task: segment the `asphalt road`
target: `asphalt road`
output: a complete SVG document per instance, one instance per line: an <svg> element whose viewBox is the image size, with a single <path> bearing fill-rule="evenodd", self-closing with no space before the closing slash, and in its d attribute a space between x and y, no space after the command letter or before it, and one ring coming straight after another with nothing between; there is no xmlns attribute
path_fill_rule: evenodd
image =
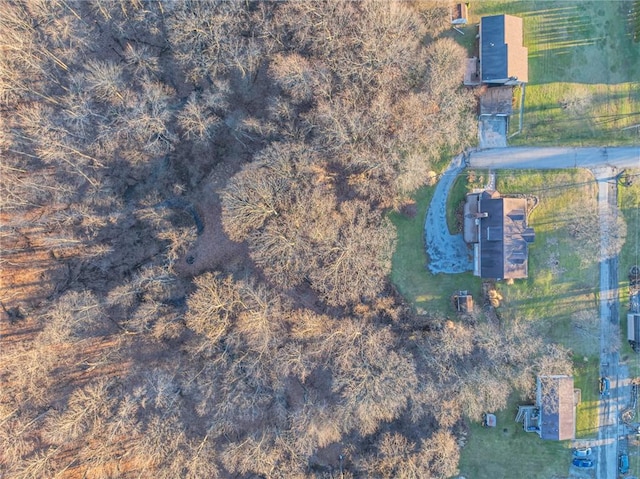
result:
<svg viewBox="0 0 640 479"><path fill-rule="evenodd" d="M597 479L608 479L617 477L617 457L620 444L618 439L627 435L626 426L620 420L620 414L630 400L628 369L619 363L619 354L615 345L619 343L619 320L618 257L605 258L604 252L608 250L608 240L605 229L601 227L601 250L603 254L600 263L600 316L601 324L600 347L600 365L601 375L610 377L611 383L611 394L600 401L600 425L598 439L594 445L597 452L596 475ZM601 226L608 214L617 214L617 181L616 176L623 168L640 168L640 145L633 147L607 148L535 148L527 147L494 149L470 152L465 159L466 163L470 168L507 169L554 169L578 167L591 169L598 183L598 202L601 221Z"/></svg>
<svg viewBox="0 0 640 479"><path fill-rule="evenodd" d="M610 396L602 397L599 406L599 425L596 470L597 479L615 478L617 474L618 437L625 435L624 425L619 419L628 399L624 385L630 381L625 377L626 369L619 365L619 354L615 345L619 343L619 330L615 327L619 322L618 256L607 258L605 253L608 249L608 238L602 233L601 238L600 284L600 302L599 307L601 324L600 345L600 375L609 377L611 382ZM598 183L598 208L601 222L606 220L607 215L617 214L617 194L616 167L592 169ZM605 230L601 225L601 231Z"/></svg>
<svg viewBox="0 0 640 479"><path fill-rule="evenodd" d="M632 147L600 148L547 147L538 148L530 147L516 147L500 148L468 152L466 160L468 166L472 168L513 169L553 169L578 167L591 169L599 167L610 166L620 169L627 168L640 168L640 145Z"/></svg>

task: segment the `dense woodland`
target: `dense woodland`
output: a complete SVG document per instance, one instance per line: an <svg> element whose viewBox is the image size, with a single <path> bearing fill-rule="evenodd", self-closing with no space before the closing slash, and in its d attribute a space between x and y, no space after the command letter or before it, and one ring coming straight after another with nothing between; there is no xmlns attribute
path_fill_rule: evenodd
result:
<svg viewBox="0 0 640 479"><path fill-rule="evenodd" d="M0 176L1 198L0 476L8 478L62 477L245 478L445 478L455 474L466 420L505 406L511 390L531 392L534 372L569 368L568 352L529 336L526 322L501 322L478 313L448 320L436 314L416 315L388 281L396 234L386 213L405 209L412 192L428 182L442 151L456 152L475 141L475 93L460 88L465 51L447 36L448 3L305 1L286 2L93 0L1 0L0 5Z"/></svg>

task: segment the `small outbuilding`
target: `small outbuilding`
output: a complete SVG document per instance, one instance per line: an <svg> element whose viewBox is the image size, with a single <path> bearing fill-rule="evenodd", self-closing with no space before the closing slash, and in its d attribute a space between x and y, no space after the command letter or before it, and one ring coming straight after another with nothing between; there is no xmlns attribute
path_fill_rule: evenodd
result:
<svg viewBox="0 0 640 479"><path fill-rule="evenodd" d="M466 25L468 22L468 3L458 3L453 6L451 17L451 21L452 25Z"/></svg>
<svg viewBox="0 0 640 479"><path fill-rule="evenodd" d="M473 312L473 300L472 295L465 291L460 291L454 295L454 303L456 311L464 313Z"/></svg>
<svg viewBox="0 0 640 479"><path fill-rule="evenodd" d="M492 427L492 428L496 427L497 423L497 419L495 415L491 413L485 413L487 414L483 414L483 426L488 427Z"/></svg>

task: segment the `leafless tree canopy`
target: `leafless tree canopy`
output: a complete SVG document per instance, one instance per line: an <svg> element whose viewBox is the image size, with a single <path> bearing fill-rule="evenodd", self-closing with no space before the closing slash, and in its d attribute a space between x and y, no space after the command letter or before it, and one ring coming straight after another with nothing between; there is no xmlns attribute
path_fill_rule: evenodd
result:
<svg viewBox="0 0 640 479"><path fill-rule="evenodd" d="M460 88L463 49L440 35L449 10L437 2L323 1L260 2L193 0L0 0L0 269L0 476L10 478L90 477L125 478L334 477L341 466L343 477L451 477L460 458L457 439L466 419L503 406L513 386L528 392L534 371L566 366L566 356L556 349L534 363L540 345L528 340L525 325L445 322L433 314L427 328L396 293L388 278L397 235L386 214L426 181L442 151L460 149L473 140L473 94Z"/></svg>

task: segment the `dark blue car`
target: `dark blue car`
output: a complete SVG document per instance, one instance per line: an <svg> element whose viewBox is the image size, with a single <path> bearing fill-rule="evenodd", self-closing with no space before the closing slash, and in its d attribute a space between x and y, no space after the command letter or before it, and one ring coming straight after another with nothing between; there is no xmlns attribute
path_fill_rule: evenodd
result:
<svg viewBox="0 0 640 479"><path fill-rule="evenodd" d="M580 468L589 468L593 467L593 461L589 459L578 458L574 458L572 462L573 465Z"/></svg>
<svg viewBox="0 0 640 479"><path fill-rule="evenodd" d="M619 472L622 474L626 474L629 470L629 458L627 454L620 454L619 457L619 465L618 463L619 468Z"/></svg>

